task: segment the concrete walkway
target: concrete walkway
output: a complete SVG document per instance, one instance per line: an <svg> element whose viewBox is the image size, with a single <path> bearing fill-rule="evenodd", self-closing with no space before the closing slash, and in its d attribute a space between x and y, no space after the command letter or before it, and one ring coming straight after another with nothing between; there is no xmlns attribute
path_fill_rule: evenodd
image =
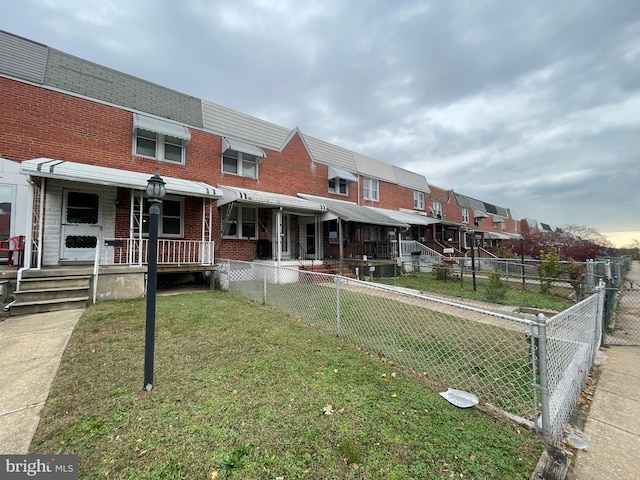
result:
<svg viewBox="0 0 640 480"><path fill-rule="evenodd" d="M584 431L589 442L588 449L578 451L567 479L584 480L634 480L640 477L640 346L612 346L601 349L603 358L598 382ZM633 280L636 286L640 284L640 263L634 260L628 280ZM640 316L637 320L634 338L640 339Z"/></svg>
<svg viewBox="0 0 640 480"><path fill-rule="evenodd" d="M23 454L27 453L40 419L40 413L48 397L50 388L59 366L61 358L71 336L72 332L84 309L9 317L0 322L0 454Z"/></svg>

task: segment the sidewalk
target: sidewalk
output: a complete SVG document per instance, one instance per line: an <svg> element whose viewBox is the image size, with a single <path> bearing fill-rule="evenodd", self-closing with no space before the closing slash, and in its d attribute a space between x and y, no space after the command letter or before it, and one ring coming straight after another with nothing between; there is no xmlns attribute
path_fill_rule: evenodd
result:
<svg viewBox="0 0 640 480"><path fill-rule="evenodd" d="M640 399L640 346L612 346L600 349L603 357L598 383L584 431L589 442L588 450L579 450L571 465L568 479L581 480L599 480L603 479L622 480L634 480L640 477ZM634 260L628 279L633 280L636 285L640 282L640 263ZM636 328L640 331L640 317Z"/></svg>
<svg viewBox="0 0 640 480"><path fill-rule="evenodd" d="M61 357L71 336L72 332L84 309L9 317L0 322L0 454L23 454L27 453L40 419L40 413L48 397L50 388L59 366Z"/></svg>

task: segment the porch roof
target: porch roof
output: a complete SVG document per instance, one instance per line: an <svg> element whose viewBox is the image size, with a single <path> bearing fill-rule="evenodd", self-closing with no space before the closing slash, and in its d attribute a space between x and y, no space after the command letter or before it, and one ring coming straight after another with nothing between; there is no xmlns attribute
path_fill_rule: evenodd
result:
<svg viewBox="0 0 640 480"><path fill-rule="evenodd" d="M223 185L218 186L224 197L217 201L217 206L220 207L232 202L262 206L275 207L281 207L289 209L316 212L323 212L327 211L326 205L315 201L311 201L296 197L268 192L237 188Z"/></svg>
<svg viewBox="0 0 640 480"><path fill-rule="evenodd" d="M303 194L297 194L302 198L313 201L323 203L331 214L348 222L355 222L367 224L387 226L403 228L407 228L409 224L405 222L397 220L383 213L381 209L371 208L363 206L350 202Z"/></svg>
<svg viewBox="0 0 640 480"><path fill-rule="evenodd" d="M46 158L39 158L21 162L21 173L36 177L41 177L103 185L123 187L138 190L145 190L151 174L117 169L112 168ZM166 186L166 193L172 194L215 199L222 197L222 192L214 187L202 182L188 180L172 177L163 176Z"/></svg>
<svg viewBox="0 0 640 480"><path fill-rule="evenodd" d="M380 212L400 222L406 223L410 225L422 225L426 226L441 222L438 219L417 213L406 212L379 208L367 206L366 208L369 208Z"/></svg>

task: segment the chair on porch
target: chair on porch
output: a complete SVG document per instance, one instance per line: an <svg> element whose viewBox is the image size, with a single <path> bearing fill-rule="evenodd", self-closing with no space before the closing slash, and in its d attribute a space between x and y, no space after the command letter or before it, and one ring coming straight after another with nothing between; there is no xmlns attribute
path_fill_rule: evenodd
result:
<svg viewBox="0 0 640 480"><path fill-rule="evenodd" d="M17 266L22 266L23 262L23 258L25 245L25 235L19 235L0 241L0 252L7 252L7 266L10 267L14 266L13 258L15 253L18 252Z"/></svg>

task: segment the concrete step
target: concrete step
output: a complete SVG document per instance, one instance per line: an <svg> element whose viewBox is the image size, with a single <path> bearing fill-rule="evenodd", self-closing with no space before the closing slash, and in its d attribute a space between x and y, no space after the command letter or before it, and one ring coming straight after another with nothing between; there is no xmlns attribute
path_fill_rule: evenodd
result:
<svg viewBox="0 0 640 480"><path fill-rule="evenodd" d="M83 287L88 288L91 280L91 275L75 275L71 276L59 276L23 277L20 283L20 291L37 290L44 290L66 288L74 289L72 288Z"/></svg>
<svg viewBox="0 0 640 480"><path fill-rule="evenodd" d="M86 307L89 296L80 296L78 297L69 297L54 299L37 301L21 302L17 301L11 305L10 310L11 315L21 315L37 313L43 313L51 311L55 311L82 308Z"/></svg>
<svg viewBox="0 0 640 480"><path fill-rule="evenodd" d="M53 300L71 297L84 297L89 295L89 284L82 285L84 286L61 287L57 287L42 289L32 289L22 290L14 292L14 296L17 302L29 302L38 301Z"/></svg>

